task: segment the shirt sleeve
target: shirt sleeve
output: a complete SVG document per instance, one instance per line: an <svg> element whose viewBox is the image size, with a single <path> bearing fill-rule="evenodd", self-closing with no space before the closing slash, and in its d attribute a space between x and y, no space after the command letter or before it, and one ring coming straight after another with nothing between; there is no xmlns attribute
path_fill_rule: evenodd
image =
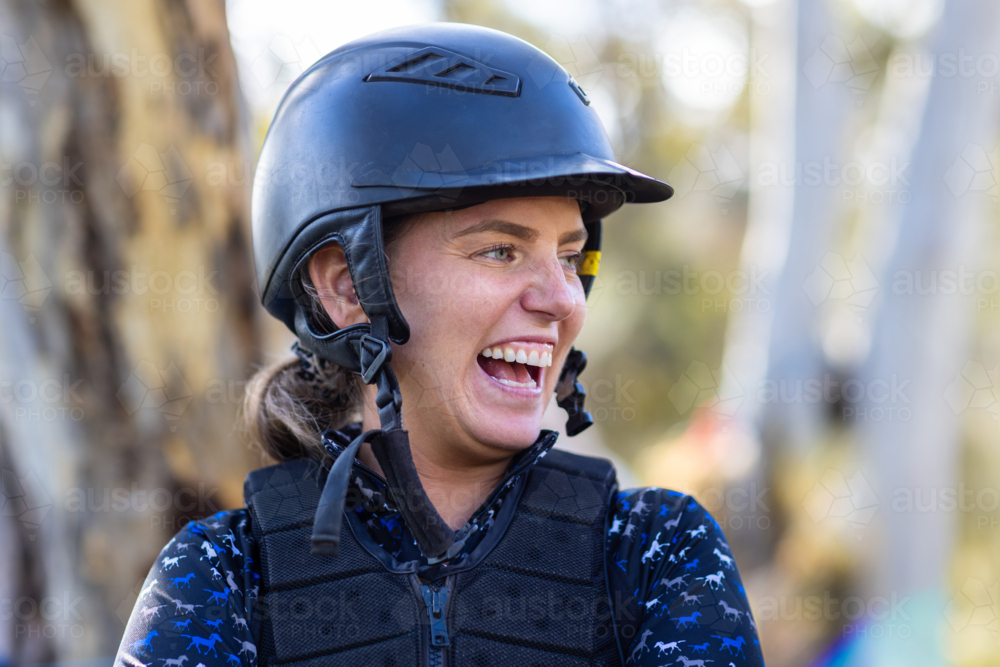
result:
<svg viewBox="0 0 1000 667"><path fill-rule="evenodd" d="M689 496L664 489L652 487L625 491L618 494L611 510L607 548L609 575L612 585L627 602L620 607L635 621L618 628L626 663L631 667L642 667L677 663L689 667L764 666L755 624L733 556L720 526L702 506Z"/></svg>
<svg viewBox="0 0 1000 667"><path fill-rule="evenodd" d="M153 565L143 585L128 623L115 662L115 667L143 667L154 664L159 667L256 667L256 648L248 623L258 588L259 577L252 560L253 542L246 510L219 513L207 519L188 523L163 549Z"/></svg>

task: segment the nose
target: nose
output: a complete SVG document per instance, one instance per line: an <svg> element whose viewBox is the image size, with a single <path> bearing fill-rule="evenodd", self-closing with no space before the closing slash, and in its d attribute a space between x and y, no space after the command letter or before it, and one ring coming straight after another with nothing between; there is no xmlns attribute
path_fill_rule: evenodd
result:
<svg viewBox="0 0 1000 667"><path fill-rule="evenodd" d="M527 311L538 314L548 321L561 321L570 317L579 304L578 300L583 288L578 281L566 272L558 257L554 256L544 261L538 262L533 268L533 276L530 284L523 294L521 301L522 305Z"/></svg>

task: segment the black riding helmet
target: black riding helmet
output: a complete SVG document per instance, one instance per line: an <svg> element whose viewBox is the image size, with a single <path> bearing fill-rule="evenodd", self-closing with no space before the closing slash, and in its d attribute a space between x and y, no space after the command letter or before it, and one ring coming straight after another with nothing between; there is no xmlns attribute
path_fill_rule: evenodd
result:
<svg viewBox="0 0 1000 667"><path fill-rule="evenodd" d="M361 444L369 440L394 496L423 553L433 562L453 556L461 547L424 492L411 458L406 431L402 429L399 386L391 367L391 343L405 344L410 330L397 305L391 286L382 239L382 219L399 215L464 207L498 198L559 195L579 199L588 236L579 273L587 293L596 274L600 253L601 219L625 203L659 202L673 195L670 185L616 163L607 135L585 92L566 70L539 49L503 32L466 24L440 23L390 29L351 42L325 56L300 76L286 92L265 139L254 180L252 207L253 248L263 306L297 334L301 347L361 375L366 384L377 383L377 404L382 428L361 434L342 452L328 474L314 525L313 554L337 555L341 517L351 465ZM315 250L334 240L342 246L359 302L371 321L322 335L309 317L309 297L295 278ZM557 399L570 415L566 431L573 436L591 424L576 377L587 361L575 348L568 356L557 386Z"/></svg>

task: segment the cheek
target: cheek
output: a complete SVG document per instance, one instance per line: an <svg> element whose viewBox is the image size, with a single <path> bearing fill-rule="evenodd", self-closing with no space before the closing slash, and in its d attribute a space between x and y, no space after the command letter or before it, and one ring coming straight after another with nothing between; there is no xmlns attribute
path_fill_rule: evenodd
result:
<svg viewBox="0 0 1000 667"><path fill-rule="evenodd" d="M487 332L517 298L517 284L481 267L469 266L447 259L438 262L438 266L411 272L400 281L394 280L397 301L404 316L410 324L413 337L433 342L448 338L461 338L471 345Z"/></svg>
<svg viewBox="0 0 1000 667"><path fill-rule="evenodd" d="M575 307L573 313L561 323L562 327L562 336L566 337L571 344L581 331L586 321L587 313L587 305L586 298L581 285L575 299Z"/></svg>
<svg viewBox="0 0 1000 667"><path fill-rule="evenodd" d="M461 262L449 262L446 258L436 266L412 272L405 281L401 281L397 301L403 314L410 326L411 337L408 343L395 349L394 359L422 388L436 387L439 392L447 385L457 389L456 380L463 376L478 355L479 347L502 320L510 305L516 301L516 286L508 284L480 267L464 267Z"/></svg>
<svg viewBox="0 0 1000 667"><path fill-rule="evenodd" d="M517 299L497 283L497 276L475 268L463 270L443 265L411 274L396 296L400 309L410 326L411 336L407 344L394 347L393 363L402 384L408 387L409 392L419 391L420 397L410 409L425 407L439 409L452 400L464 395L464 378L477 357L484 340L503 318L508 306Z"/></svg>

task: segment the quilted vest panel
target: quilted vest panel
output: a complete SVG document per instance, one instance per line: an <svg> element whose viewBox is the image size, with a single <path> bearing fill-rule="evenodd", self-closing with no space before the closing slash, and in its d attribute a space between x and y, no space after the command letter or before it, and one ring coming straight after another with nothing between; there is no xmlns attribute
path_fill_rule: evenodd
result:
<svg viewBox="0 0 1000 667"><path fill-rule="evenodd" d="M501 667L615 665L621 664L611 618L604 560L605 519L616 476L610 462L552 449L530 468L519 498L513 492L507 501L517 503L515 512L500 512L486 539L446 579L427 583L416 576L416 563L384 565L389 558L368 539L364 547L354 534L365 529L349 511L341 531L341 554L335 558L311 556L309 550L312 522L321 490L318 464L307 460L291 461L250 473L245 484L245 496L259 553L262 581L251 625L258 639L259 665L464 665ZM443 624L431 624L431 592L443 591ZM432 629L440 635L444 627L445 643L431 641Z"/></svg>

